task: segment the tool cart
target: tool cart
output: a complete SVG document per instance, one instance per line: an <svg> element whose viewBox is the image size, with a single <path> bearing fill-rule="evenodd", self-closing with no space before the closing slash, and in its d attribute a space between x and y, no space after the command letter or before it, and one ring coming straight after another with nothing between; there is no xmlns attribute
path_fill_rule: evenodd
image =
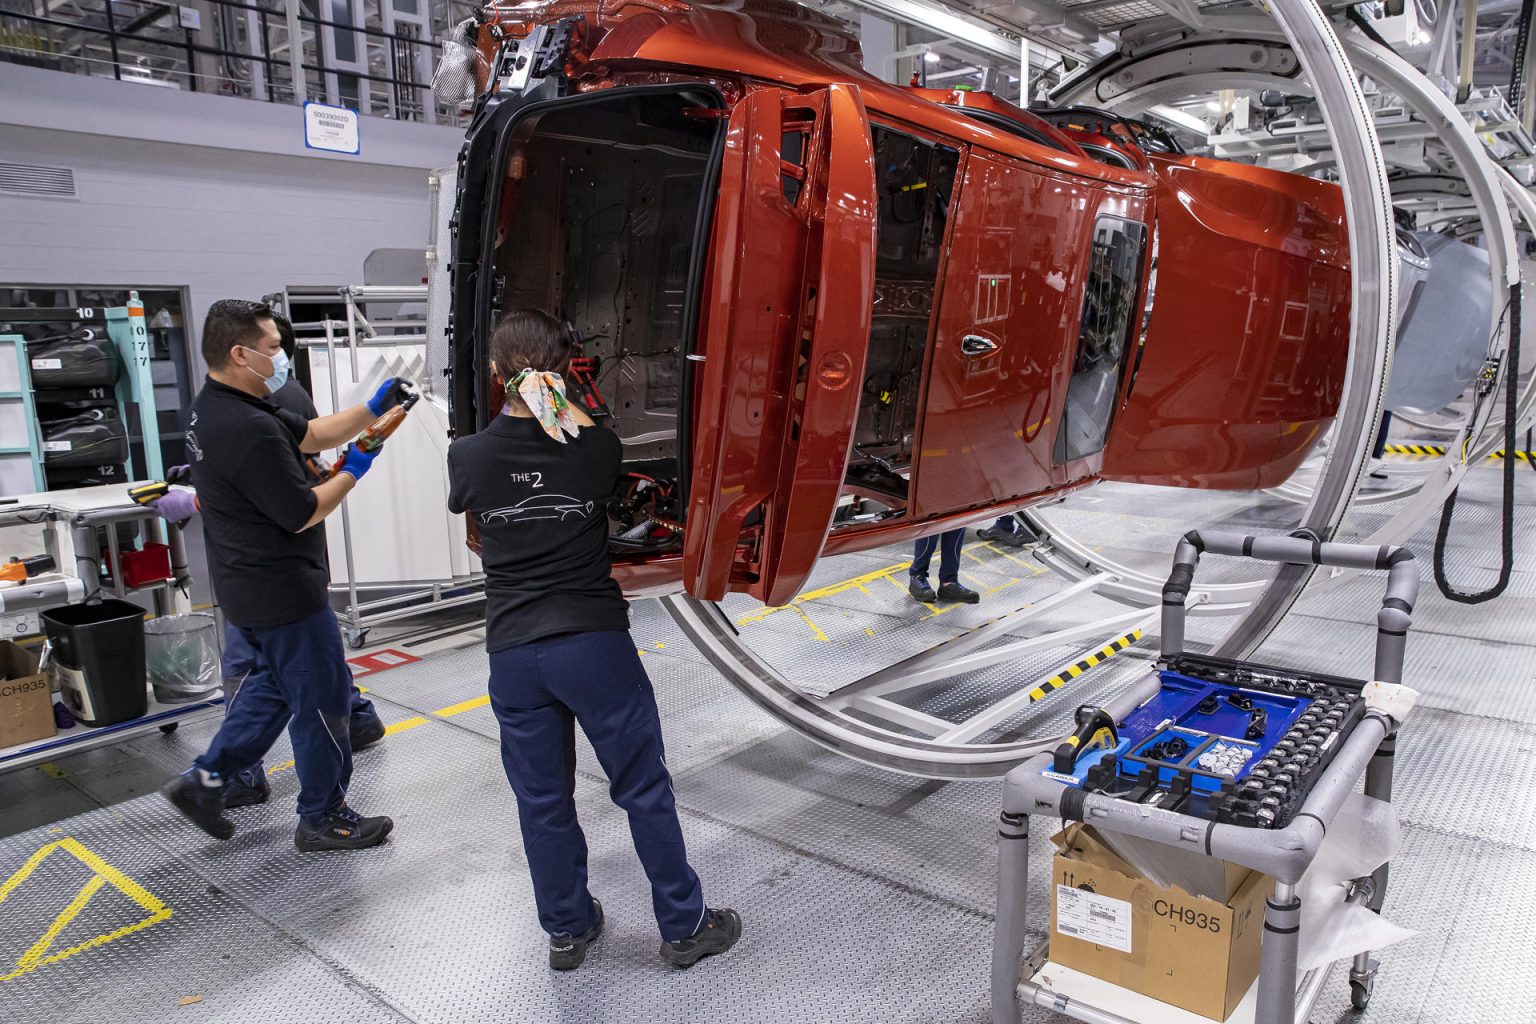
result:
<svg viewBox="0 0 1536 1024"><path fill-rule="evenodd" d="M1262 903L1262 933L1254 985L1226 1019L1268 1024L1304 1022L1333 965L1298 974L1301 910L1298 886L1362 773L1366 796L1390 802L1395 734L1415 695L1401 685L1405 637L1420 582L1412 554L1404 549L1315 542L1306 539L1192 532L1180 541L1163 597L1161 656L1156 670L1103 708L1079 708L1077 732L1053 752L1033 758L1007 775L1000 826L998 890L991 990L993 1024L1017 1024L1025 1003L1093 1024L1130 1024L1156 1018L1194 1021L1194 1015L1051 962L1050 937L1026 951L1030 820L1089 824L1095 835L1204 865L1222 862L1265 875L1273 889ZM1374 680L1365 682L1184 652L1185 601L1201 553L1388 572L1387 590L1377 621ZM1380 911L1388 872L1385 864L1349 884L1348 902ZM1349 976L1353 1005L1362 1008L1369 1001L1377 965L1368 952L1354 956ZM1063 884L1055 909L1098 898ZM1091 941L1112 945L1127 938L1092 929ZM1058 928L1064 948L1079 940Z"/></svg>

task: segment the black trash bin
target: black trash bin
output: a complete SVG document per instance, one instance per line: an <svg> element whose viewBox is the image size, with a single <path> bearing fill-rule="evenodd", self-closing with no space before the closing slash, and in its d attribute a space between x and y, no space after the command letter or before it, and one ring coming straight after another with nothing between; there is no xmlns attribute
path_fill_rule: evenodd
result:
<svg viewBox="0 0 1536 1024"><path fill-rule="evenodd" d="M89 726L104 726L144 716L147 710L144 609L122 600L105 600L99 603L71 605L42 611L40 618L50 642L62 699L77 720Z"/></svg>

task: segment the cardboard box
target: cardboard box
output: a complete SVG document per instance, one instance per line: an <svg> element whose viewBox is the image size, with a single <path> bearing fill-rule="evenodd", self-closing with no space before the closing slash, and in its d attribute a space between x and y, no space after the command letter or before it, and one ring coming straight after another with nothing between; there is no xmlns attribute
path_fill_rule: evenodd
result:
<svg viewBox="0 0 1536 1024"><path fill-rule="evenodd" d="M1271 887L1266 876L1250 871L1226 903L1189 894L1175 886L1160 886L1145 878L1098 840L1092 829L1075 824L1052 838L1058 850L1053 860L1050 960L1219 1022L1227 1018L1258 975L1265 896Z"/></svg>
<svg viewBox="0 0 1536 1024"><path fill-rule="evenodd" d="M9 640L2 640L0 644L0 711L0 749L56 735L52 706L51 686L47 675L38 673L38 658Z"/></svg>

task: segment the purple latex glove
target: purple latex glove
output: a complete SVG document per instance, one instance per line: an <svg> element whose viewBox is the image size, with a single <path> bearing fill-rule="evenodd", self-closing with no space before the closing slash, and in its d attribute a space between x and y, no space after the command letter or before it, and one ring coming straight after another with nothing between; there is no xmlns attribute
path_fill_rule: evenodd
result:
<svg viewBox="0 0 1536 1024"><path fill-rule="evenodd" d="M153 502L151 507L168 521L174 524L185 522L198 512L196 495L192 492L172 489L169 493Z"/></svg>

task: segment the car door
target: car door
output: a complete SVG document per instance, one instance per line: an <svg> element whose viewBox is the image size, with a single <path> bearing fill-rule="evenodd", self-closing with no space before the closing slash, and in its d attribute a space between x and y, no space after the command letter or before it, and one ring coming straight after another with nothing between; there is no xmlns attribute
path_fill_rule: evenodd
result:
<svg viewBox="0 0 1536 1024"><path fill-rule="evenodd" d="M802 93L764 86L748 93L730 110L701 309L700 343L695 357L692 460L684 541L684 586L696 597L719 600L727 591L743 591L771 605L787 602L804 584L821 552L838 500L851 447L871 321L875 230L874 173L868 119L857 87L832 85Z"/></svg>
<svg viewBox="0 0 1536 1024"><path fill-rule="evenodd" d="M1185 487L1240 489L1276 486L1288 478L1327 429L1338 409L1347 362L1350 322L1350 279L1342 194L1338 186L1293 174L1199 158L1152 156L1157 183L1157 269L1150 318L1138 352L1128 399L1113 424L1101 474L1107 479Z"/></svg>

